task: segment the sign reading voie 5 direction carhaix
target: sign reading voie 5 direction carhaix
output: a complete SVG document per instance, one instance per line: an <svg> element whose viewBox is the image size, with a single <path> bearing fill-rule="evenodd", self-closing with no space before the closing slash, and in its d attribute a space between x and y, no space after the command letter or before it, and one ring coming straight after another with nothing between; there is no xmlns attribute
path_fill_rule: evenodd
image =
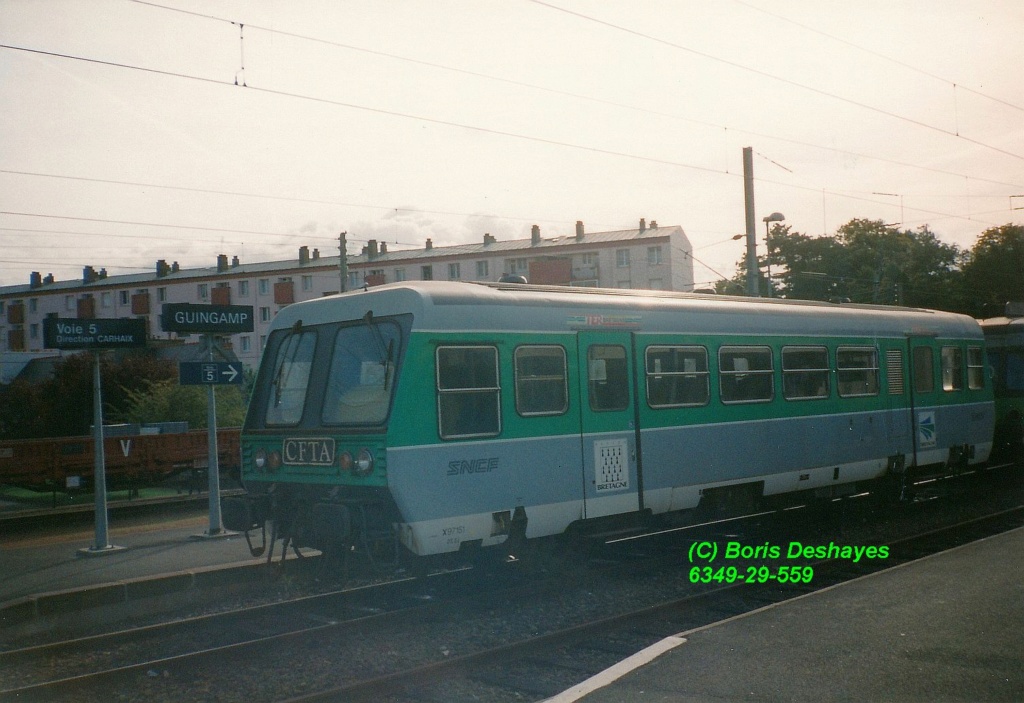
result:
<svg viewBox="0 0 1024 703"><path fill-rule="evenodd" d="M253 306L235 305L207 305L184 303L168 303L163 305L161 324L163 331L183 333L230 334L254 331Z"/></svg>
<svg viewBox="0 0 1024 703"><path fill-rule="evenodd" d="M145 320L132 318L67 319L55 317L48 317L43 320L44 348L71 350L144 347L147 340Z"/></svg>

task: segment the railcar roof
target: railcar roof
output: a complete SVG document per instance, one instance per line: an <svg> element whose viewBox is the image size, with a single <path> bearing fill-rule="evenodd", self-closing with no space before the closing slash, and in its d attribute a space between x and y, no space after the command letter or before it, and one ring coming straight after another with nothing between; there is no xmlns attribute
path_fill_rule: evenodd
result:
<svg viewBox="0 0 1024 703"><path fill-rule="evenodd" d="M376 317L412 312L415 329L445 331L482 331L515 330L545 332L562 332L580 329L623 329L642 333L681 332L771 336L784 335L833 336L846 335L982 337L978 323L968 316L924 309L709 295L676 292L432 281L416 281L390 284L294 304L281 311L275 319L274 328L291 327L300 319L305 325L334 320L360 320L369 310Z"/></svg>

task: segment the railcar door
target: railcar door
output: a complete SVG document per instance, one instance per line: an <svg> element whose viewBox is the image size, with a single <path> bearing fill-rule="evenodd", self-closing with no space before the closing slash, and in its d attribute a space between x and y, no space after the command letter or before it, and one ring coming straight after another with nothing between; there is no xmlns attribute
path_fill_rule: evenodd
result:
<svg viewBox="0 0 1024 703"><path fill-rule="evenodd" d="M578 335L579 391L581 414L581 438L585 516L591 518L639 510L642 490L637 458L639 454L635 407L636 398L634 357L631 332L580 331Z"/></svg>
<svg viewBox="0 0 1024 703"><path fill-rule="evenodd" d="M907 342L911 373L909 403L912 446L911 468L930 463L935 453L938 442L938 424L936 419L935 394L938 388L937 377L938 364L932 338L924 336L909 336Z"/></svg>

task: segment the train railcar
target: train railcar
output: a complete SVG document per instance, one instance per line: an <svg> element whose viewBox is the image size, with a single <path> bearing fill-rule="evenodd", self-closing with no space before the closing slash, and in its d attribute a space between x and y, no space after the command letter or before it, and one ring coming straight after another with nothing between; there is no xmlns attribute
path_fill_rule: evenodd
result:
<svg viewBox="0 0 1024 703"><path fill-rule="evenodd" d="M1024 302L1007 303L1005 316L981 320L980 324L986 339L989 362L991 366L994 390L996 416L993 455L993 461L1007 461L1024 462Z"/></svg>
<svg viewBox="0 0 1024 703"><path fill-rule="evenodd" d="M993 395L985 373L984 340L978 324L970 317L924 310L664 293L448 282L392 284L290 305L273 322L242 434L244 496L223 501L226 527L245 531L272 521L277 535L298 545L367 547L392 539L413 555L432 555L590 527L607 529L607 521L814 492L823 497L851 492L865 482L962 469L987 459L992 447Z"/></svg>
<svg viewBox="0 0 1024 703"><path fill-rule="evenodd" d="M130 434L122 436L104 436L104 466L108 484L114 487L122 486L134 488L156 484L183 471L206 467L208 463L208 432L203 430L154 434ZM94 468L94 439L90 436L0 441L0 484L45 491L92 487ZM221 472L238 472L240 460L240 428L218 429L218 460Z"/></svg>

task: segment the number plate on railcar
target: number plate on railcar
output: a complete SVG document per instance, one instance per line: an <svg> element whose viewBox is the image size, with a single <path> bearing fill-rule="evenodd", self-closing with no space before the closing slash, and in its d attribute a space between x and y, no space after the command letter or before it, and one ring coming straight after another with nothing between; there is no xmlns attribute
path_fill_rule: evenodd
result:
<svg viewBox="0 0 1024 703"><path fill-rule="evenodd" d="M306 465L329 466L335 464L335 440L331 438L286 438L283 444L283 464L288 465Z"/></svg>

